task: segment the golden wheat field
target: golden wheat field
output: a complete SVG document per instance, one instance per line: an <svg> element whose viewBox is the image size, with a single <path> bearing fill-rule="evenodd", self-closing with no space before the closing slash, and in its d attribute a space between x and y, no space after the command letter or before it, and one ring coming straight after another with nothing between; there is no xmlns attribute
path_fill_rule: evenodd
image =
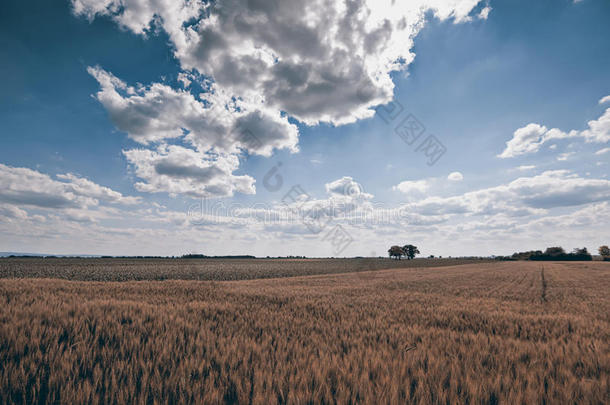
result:
<svg viewBox="0 0 610 405"><path fill-rule="evenodd" d="M416 267L309 276L233 281L180 280L105 282L33 278L5 278L0 281L0 403L148 403L333 404L375 403L388 404L605 404L610 402L610 262L572 263L498 262L436 267Z"/></svg>

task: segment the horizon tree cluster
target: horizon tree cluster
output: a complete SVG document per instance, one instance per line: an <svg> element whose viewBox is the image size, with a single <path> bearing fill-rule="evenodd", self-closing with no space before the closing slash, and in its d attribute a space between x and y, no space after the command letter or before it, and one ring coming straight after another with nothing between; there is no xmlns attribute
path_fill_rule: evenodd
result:
<svg viewBox="0 0 610 405"><path fill-rule="evenodd" d="M535 250L520 252L515 252L512 256L502 257L497 257L506 260L527 260L550 261L558 260L559 261L590 261L594 259L586 247L580 248L574 248L571 253L566 252L564 248L559 246L555 246L553 247L548 247L544 252L540 250ZM600 246L599 252L605 261L607 256L604 253L610 254L610 250L605 246Z"/></svg>
<svg viewBox="0 0 610 405"><path fill-rule="evenodd" d="M409 260L414 259L417 254L420 254L420 252L416 246L411 244L408 244L401 247L397 245L392 246L388 251L389 257L394 258L400 260L405 257Z"/></svg>

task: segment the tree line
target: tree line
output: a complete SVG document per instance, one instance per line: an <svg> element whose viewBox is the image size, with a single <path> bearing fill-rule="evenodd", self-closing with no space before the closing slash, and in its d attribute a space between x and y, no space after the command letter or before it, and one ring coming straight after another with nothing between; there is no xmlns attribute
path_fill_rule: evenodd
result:
<svg viewBox="0 0 610 405"><path fill-rule="evenodd" d="M571 253L566 252L564 248L557 246L547 248L544 252L540 250L534 250L522 252L516 252L510 256L497 256L496 260L523 260L546 261L592 261L592 256L588 251L586 247L580 248L574 248ZM399 260L403 258L410 260L415 258L420 252L416 246L411 244L407 244L403 246L393 245L388 250L389 257ZM610 248L606 245L598 247L598 252L604 261L610 261Z"/></svg>
<svg viewBox="0 0 610 405"><path fill-rule="evenodd" d="M574 248L571 252L567 252L561 247L555 246L557 247L548 247L544 252L540 250L536 250L521 252L516 252L511 256L500 256L496 259L505 260L517 260L552 261L592 261L592 256L588 251L586 247L580 248ZM602 258L606 261L610 260L610 248L606 245L604 245L599 247L598 251Z"/></svg>

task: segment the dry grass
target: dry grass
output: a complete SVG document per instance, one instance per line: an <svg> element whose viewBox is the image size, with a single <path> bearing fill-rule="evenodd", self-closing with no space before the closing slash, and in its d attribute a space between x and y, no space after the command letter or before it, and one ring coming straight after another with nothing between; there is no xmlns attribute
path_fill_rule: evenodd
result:
<svg viewBox="0 0 610 405"><path fill-rule="evenodd" d="M610 391L610 264L503 262L439 268L418 268L303 277L226 282L177 281L113 282L75 282L53 279L0 279L0 402L125 403L355 403L524 404L609 403Z"/></svg>
<svg viewBox="0 0 610 405"><path fill-rule="evenodd" d="M491 260L471 259L441 259L391 260L386 258L334 259L127 259L119 258L113 259L93 258L89 259L73 258L0 258L0 278L59 278L71 280L90 281L177 280L210 280L223 281L302 276L307 275L332 274L394 268L433 267L486 262Z"/></svg>

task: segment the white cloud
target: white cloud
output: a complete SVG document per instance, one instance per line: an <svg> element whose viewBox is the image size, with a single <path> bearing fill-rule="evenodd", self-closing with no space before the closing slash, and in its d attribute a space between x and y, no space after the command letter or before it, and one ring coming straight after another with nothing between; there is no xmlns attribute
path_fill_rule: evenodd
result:
<svg viewBox="0 0 610 405"><path fill-rule="evenodd" d="M580 136L584 137L587 142L591 142L602 143L610 141L610 107L596 120L592 120L587 123L589 128L581 132L580 131Z"/></svg>
<svg viewBox="0 0 610 405"><path fill-rule="evenodd" d="M429 183L425 180L419 180L415 181L404 181L393 187L393 191L399 191L405 194L413 194L411 193L419 194L423 193L427 191L429 187Z"/></svg>
<svg viewBox="0 0 610 405"><path fill-rule="evenodd" d="M462 173L458 172L453 172L448 175L447 179L451 181L461 181L463 180L463 176Z"/></svg>
<svg viewBox="0 0 610 405"><path fill-rule="evenodd" d="M570 247L590 243L609 237L607 223L599 219L607 217L609 209L610 181L585 179L566 171L550 171L537 176L519 178L509 183L452 197L430 197L425 200L392 208L364 199L342 195L340 186L357 182L347 177L328 183L328 198L295 203L303 208L298 215L283 204L256 204L249 207L233 202L223 209L223 200L202 200L212 205L181 211L174 211L155 205L127 211L113 207L66 208L49 210L46 218L38 216L12 204L0 203L0 217L5 227L0 240L7 250L16 250L25 242L36 251L64 253L139 254L177 254L201 251L201 246L205 244L205 254L242 254L246 252L262 256L277 253L269 248L281 241L283 249L293 254L329 255L331 248L319 235L313 234L305 222L326 225L324 231L340 223L356 241L345 254L357 255L374 247L379 250L405 232L423 249L444 255L506 253L523 249L515 246L531 246L543 248L558 243ZM472 243L467 251L455 242L458 238ZM550 212L554 207L561 207L560 215ZM498 246L513 250L504 253ZM113 222L104 222L109 217L113 217Z"/></svg>
<svg viewBox="0 0 610 405"><path fill-rule="evenodd" d="M194 69L212 78L223 93L251 102L260 102L310 125L325 122L341 124L372 116L374 106L392 101L394 84L389 73L406 69L415 56L411 51L414 38L424 25L426 12L430 11L440 20L453 19L456 23L468 21L479 0L417 0L406 2L387 0L355 1L351 2L318 0L310 1L290 0L279 2L255 2L244 0L232 0L210 3L201 1L121 0L72 0L74 13L91 19L98 15L109 15L122 26L138 34L144 34L150 30L153 21L167 31L183 70ZM485 6L478 15L486 17L490 9Z"/></svg>
<svg viewBox="0 0 610 405"><path fill-rule="evenodd" d="M512 216L543 214L547 209L582 205L610 199L610 181L601 179L592 179L582 178L565 170L547 171L532 177L521 177L505 185L468 192L459 196L447 197L429 197L423 200L405 205L407 211L425 215L463 214L486 215L493 215L501 213Z"/></svg>
<svg viewBox="0 0 610 405"><path fill-rule="evenodd" d="M182 84L183 88L189 88L193 81L193 77L188 73L184 72L180 72L177 77L177 81Z"/></svg>
<svg viewBox="0 0 610 405"><path fill-rule="evenodd" d="M575 152L564 152L566 153L562 153L557 156L557 160L560 161L567 161L571 156L575 155Z"/></svg>
<svg viewBox="0 0 610 405"><path fill-rule="evenodd" d="M52 179L48 175L26 168L17 168L0 164L0 201L16 205L20 205L35 206L45 208L55 208L80 207L91 205L95 205L97 201L95 199L80 195L66 189L66 184Z"/></svg>
<svg viewBox="0 0 610 405"><path fill-rule="evenodd" d="M19 168L0 164L0 221L10 223L12 231L7 228L3 229L9 235L13 232L20 232L43 237L35 228L44 225L48 227L44 232L48 234L52 233L56 234L60 233L73 222L86 223L95 223L102 219L113 218L127 214L120 207L133 206L141 203L140 197L125 196L118 192L107 187L99 185L85 178L70 173L66 174L58 174L55 179L46 174L27 168ZM64 229L52 228L59 221L64 224Z"/></svg>
<svg viewBox="0 0 610 405"><path fill-rule="evenodd" d="M285 148L297 152L298 132L297 128L278 113L264 107L231 100L218 91L201 95L202 101L198 100L188 91L172 88L164 84L154 83L147 87L130 87L110 73L98 67L89 67L88 71L99 83L101 88L96 97L108 111L110 118L118 129L125 132L135 141L144 144L182 137L202 151L214 150L225 153L237 153L241 150L269 157L273 150Z"/></svg>
<svg viewBox="0 0 610 405"><path fill-rule="evenodd" d="M58 175L57 178L64 181L53 180L49 175L30 169L14 167L0 164L0 202L16 205L22 205L53 209L80 208L98 205L100 201L125 204L135 204L139 202L138 197L127 197L107 187L101 186L86 179L72 174L66 174Z"/></svg>
<svg viewBox="0 0 610 405"><path fill-rule="evenodd" d="M610 95L604 97L599 100L599 104L603 104L609 102L610 102Z"/></svg>
<svg viewBox="0 0 610 405"><path fill-rule="evenodd" d="M253 179L248 176L235 176L231 173L239 168L239 155L243 151L269 157L275 149L286 149L297 152L298 131L296 126L289 123L286 117L263 106L249 105L238 100L229 100L219 91L202 95L202 100L196 99L190 92L158 83L145 87L136 88L128 86L118 78L98 67L91 67L87 70L100 84L101 88L96 97L106 108L117 129L127 132L129 137L144 145L161 143L157 150L137 149L124 152L129 162L134 165L136 175L145 181L136 183L136 189L146 192L167 192L171 194L185 194L193 196L219 197L230 196L235 192L254 193ZM193 147L166 146L163 142L175 138L180 139Z"/></svg>
<svg viewBox="0 0 610 405"><path fill-rule="evenodd" d="M539 124L531 123L524 127L518 129L513 133L513 138L507 141L505 150L497 157L504 158L508 158L529 153L537 152L543 144L553 140L572 138L583 138L586 142L593 143L604 143L610 141L610 107L597 119L589 121L587 129L581 131L575 130L564 132L556 128L549 129Z"/></svg>
<svg viewBox="0 0 610 405"><path fill-rule="evenodd" d="M604 148L599 150L595 152L596 155L600 155L605 154L609 152L610 152L610 147L608 148Z"/></svg>
<svg viewBox="0 0 610 405"><path fill-rule="evenodd" d="M181 26L186 22L199 16L204 8L204 2L197 0L190 1L186 0L167 1L159 0L72 0L74 14L87 17L90 21L99 15L112 16L120 25L129 29L138 34L145 34L152 29L151 24L161 24L174 40L178 39L181 34Z"/></svg>
<svg viewBox="0 0 610 405"><path fill-rule="evenodd" d="M24 210L17 207L13 205L7 204L0 204L0 216L5 220L9 220L13 218L18 219L28 219L28 213Z"/></svg>
<svg viewBox="0 0 610 405"><path fill-rule="evenodd" d="M332 196L337 197L362 198L366 199L370 199L373 197L371 194L365 193L362 186L358 183L354 181L352 177L344 176L342 178L326 184L325 187L326 191Z"/></svg>
<svg viewBox="0 0 610 405"><path fill-rule="evenodd" d="M480 12L478 16L481 19L486 20L492 10L493 9L489 6L485 6Z"/></svg>
<svg viewBox="0 0 610 405"><path fill-rule="evenodd" d="M115 203L120 203L129 205L133 205L140 202L140 198L124 196L122 194L107 187L101 186L85 178L79 177L73 174L69 173L67 174L59 174L56 177L67 182L64 186L66 190L70 191L78 195L86 196L100 200Z"/></svg>
<svg viewBox="0 0 610 405"><path fill-rule="evenodd" d="M518 129L513 133L513 138L506 143L506 149L497 157L506 158L513 157L519 155L538 151L543 142L542 140L543 136L547 131L546 127L533 123L531 123L524 127Z"/></svg>
<svg viewBox="0 0 610 405"><path fill-rule="evenodd" d="M129 163L133 165L137 177L144 180L135 184L139 191L152 193L165 192L171 195L184 194L196 197L223 197L232 196L234 192L249 194L255 194L254 179L246 175L239 176L232 173L239 167L239 160L237 156L232 154L221 154L201 153L191 149L175 145L160 145L157 150L141 149L128 150L123 152Z"/></svg>
<svg viewBox="0 0 610 405"><path fill-rule="evenodd" d="M516 170L521 171L526 171L531 170L536 168L536 166L534 165L521 165L517 167Z"/></svg>
<svg viewBox="0 0 610 405"><path fill-rule="evenodd" d="M101 85L96 97L103 104L116 127L141 144L161 143L173 139L183 139L201 154L239 155L242 151L269 157L276 148L297 152L298 129L287 120L290 116L310 126L324 122L339 125L374 116L374 107L392 101L394 85L390 73L406 70L415 56L411 51L415 36L423 28L428 11L441 20L451 19L456 23L469 21L480 0L419 0L404 2L389 0L352 1L332 0L265 2L230 0L210 3L199 0L99 0L72 0L74 14L93 20L96 16L107 16L136 34L147 35L157 28L163 28L168 34L183 71L177 76L182 88L176 89L161 83L132 87L99 67L91 67L87 70ZM140 190L181 190L192 195L200 194L198 183L184 181L177 185L147 177L144 183L137 183ZM194 80L205 90L196 96L191 94ZM484 7L479 15L486 17L490 7ZM254 187L236 187L249 191Z"/></svg>

